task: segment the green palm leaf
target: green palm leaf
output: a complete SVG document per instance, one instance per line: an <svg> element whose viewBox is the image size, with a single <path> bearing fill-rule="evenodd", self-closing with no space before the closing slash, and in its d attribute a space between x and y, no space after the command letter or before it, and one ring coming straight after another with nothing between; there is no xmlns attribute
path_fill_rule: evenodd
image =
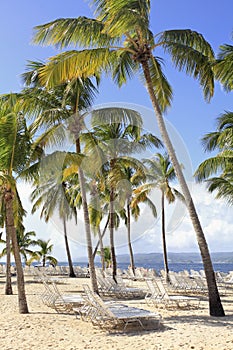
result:
<svg viewBox="0 0 233 350"><path fill-rule="evenodd" d="M218 58L215 63L213 67L215 74L216 78L222 83L226 91L231 91L233 88L233 46L225 44L225 45L220 46L220 51L218 55Z"/></svg>
<svg viewBox="0 0 233 350"><path fill-rule="evenodd" d="M227 150L220 153L216 156L208 159L202 162L199 166L194 175L195 175L198 181L203 181L201 180L206 179L213 174L218 173L227 169L231 166L233 158L233 151L231 150Z"/></svg>
<svg viewBox="0 0 233 350"><path fill-rule="evenodd" d="M228 176L224 175L224 179L223 177L217 177L209 178L207 181L208 186L208 190L211 192L217 191L216 198L220 199L221 198L225 199L228 203L229 205L233 205L233 179L232 174L231 172Z"/></svg>
<svg viewBox="0 0 233 350"><path fill-rule="evenodd" d="M77 18L63 18L41 25L35 27L35 35L33 40L35 44L50 45L54 45L57 47L62 48L66 47L70 45L79 45L83 47L87 47L96 46L96 42L99 46L108 45L113 43L113 39L107 34L103 32L103 24L101 21L84 17L79 17Z"/></svg>

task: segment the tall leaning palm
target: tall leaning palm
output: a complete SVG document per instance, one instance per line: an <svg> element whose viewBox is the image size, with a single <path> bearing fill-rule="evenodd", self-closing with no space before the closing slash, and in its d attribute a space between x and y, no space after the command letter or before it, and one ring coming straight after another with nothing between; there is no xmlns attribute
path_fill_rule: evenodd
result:
<svg viewBox="0 0 233 350"><path fill-rule="evenodd" d="M175 179L175 173L174 168L171 163L168 155L163 155L158 153L151 159L145 160L149 170L148 178L151 183L152 187L158 188L161 192L161 218L162 240L163 251L164 263L164 267L166 276L166 280L169 281L169 270L167 252L166 236L165 223L165 198L169 203L173 203L175 201L176 197L184 201L184 199L181 193L170 185L170 182Z"/></svg>
<svg viewBox="0 0 233 350"><path fill-rule="evenodd" d="M4 204L6 233L8 237L7 241L11 240L14 256L17 274L18 302L20 313L28 313L28 309L25 290L24 277L16 231L17 223L20 222L19 214L22 208L18 195L17 189L16 174L19 174L27 161L30 153L30 136L28 132L25 119L21 112L20 108L14 95L10 95L5 102L1 100L0 111L0 194Z"/></svg>
<svg viewBox="0 0 233 350"><path fill-rule="evenodd" d="M162 49L171 56L173 62L178 70L183 70L188 74L199 80L200 84L203 88L205 98L210 99L214 92L214 80L212 68L214 57L213 50L200 33L188 29L182 30L168 30L154 35L150 29L150 0L92 0L96 7L96 18L79 17L72 19L59 19L43 25L37 26L34 41L41 44L54 45L64 48L70 45L80 45L83 49L64 52L50 59L46 67L40 70L40 79L48 86L53 86L65 79L70 79L82 73L88 75L102 71L112 72L113 79L120 85L124 83L137 72L140 70L153 106L161 135L176 173L196 235L202 258L208 286L210 314L214 316L225 316L218 290L212 263L207 243L188 187L174 149L163 118L163 113L171 103L172 89L162 71L161 58L153 54L156 49Z"/></svg>

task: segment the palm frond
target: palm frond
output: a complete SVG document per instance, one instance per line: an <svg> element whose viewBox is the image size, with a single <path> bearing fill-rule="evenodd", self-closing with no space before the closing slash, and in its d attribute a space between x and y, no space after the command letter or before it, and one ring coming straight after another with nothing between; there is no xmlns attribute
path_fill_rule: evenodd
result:
<svg viewBox="0 0 233 350"><path fill-rule="evenodd" d="M134 77L136 72L138 71L139 65L137 62L132 60L131 53L125 49L124 50L120 50L117 52L117 56L115 61L113 65L113 69L112 74L113 79L117 84L120 87L127 82L128 78L130 79Z"/></svg>
<svg viewBox="0 0 233 350"><path fill-rule="evenodd" d="M227 92L233 90L233 46L225 44L225 45L220 46L220 51L218 55L218 58L214 64L213 67L216 79L220 81L224 88Z"/></svg>
<svg viewBox="0 0 233 350"><path fill-rule="evenodd" d="M213 174L217 174L218 172L223 171L229 167L229 164L232 164L233 155L233 151L231 150L229 151L224 151L216 156L208 159L202 162L196 170L194 175L199 182L204 180L208 178Z"/></svg>
<svg viewBox="0 0 233 350"><path fill-rule="evenodd" d="M28 61L27 65L26 66L26 72L21 75L22 80L24 85L29 86L38 86L39 82L38 75L38 70L42 67L43 67L45 63L42 61Z"/></svg>
<svg viewBox="0 0 233 350"><path fill-rule="evenodd" d="M149 61L149 68L155 94L159 103L161 109L164 113L171 105L172 99L173 92L172 94L172 89L168 81L163 73L161 64L162 60L161 58L157 57L151 57ZM144 82L144 76L145 75L141 74L141 78Z"/></svg>
<svg viewBox="0 0 233 350"><path fill-rule="evenodd" d="M214 76L213 72L212 65L214 61L214 52L209 44L200 33L187 29L185 30L174 30L164 31L160 36L158 41L160 45L164 48L165 52L170 52L172 60L175 66L178 70L182 71L184 70L186 74L190 75L199 80L200 84L203 89L204 97L208 100L213 96L214 90Z"/></svg>
<svg viewBox="0 0 233 350"><path fill-rule="evenodd" d="M103 32L104 25L101 21L81 16L77 18L61 18L45 24L34 27L35 33L33 40L34 43L44 45L54 45L59 48L64 48L71 45L74 46L79 45L82 47L95 47L97 43L100 46L112 44L113 40L108 34Z"/></svg>
<svg viewBox="0 0 233 350"><path fill-rule="evenodd" d="M105 23L104 31L111 36L116 37L120 36L124 33L129 32L134 32L136 27L136 29L140 27L140 31L143 32L144 36L147 34L149 25L149 14L150 10L149 1L145 0L140 1L130 0L126 1L122 0L123 1L108 1L107 6L106 12L101 14L98 18Z"/></svg>
<svg viewBox="0 0 233 350"><path fill-rule="evenodd" d="M98 49L84 50L80 51L74 50L64 52L55 56L51 57L46 65L39 70L39 77L41 84L49 88L58 85L74 78L84 77L99 76L101 71L106 71L110 70L111 65L114 61L116 57L116 53L107 48L96 48Z"/></svg>
<svg viewBox="0 0 233 350"><path fill-rule="evenodd" d="M98 108L96 111L95 109L91 111L91 123L92 127L103 125L115 124L122 123L122 127L124 128L128 125L134 125L132 126L142 127L143 122L141 114L137 111L132 109L127 108L115 107L107 107L109 108L103 107L105 108Z"/></svg>
<svg viewBox="0 0 233 350"><path fill-rule="evenodd" d="M207 183L208 185L208 190L211 192L217 191L216 198L218 199L222 198L226 200L229 203L227 204L233 205L233 179L232 174L231 172L230 176L224 178L222 177L216 177L208 179Z"/></svg>

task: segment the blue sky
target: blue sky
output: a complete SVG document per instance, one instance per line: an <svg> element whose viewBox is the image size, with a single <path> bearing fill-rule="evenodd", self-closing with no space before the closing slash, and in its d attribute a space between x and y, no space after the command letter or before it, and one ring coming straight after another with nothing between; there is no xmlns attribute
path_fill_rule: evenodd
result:
<svg viewBox="0 0 233 350"><path fill-rule="evenodd" d="M22 88L20 74L24 72L27 60L44 60L59 52L52 48L36 46L31 43L33 35L33 27L61 17L76 17L80 15L92 16L92 14L87 1L67 0L65 2L57 0L40 0L34 1L28 0L16 1L1 1L0 24L0 40L1 44L0 67L0 93L7 93L11 91L18 91ZM200 88L197 82L183 73L178 72L174 69L168 56L162 56L165 60L165 73L173 88L174 97L172 106L165 117L177 131L180 138L184 143L188 151L192 164L193 169L196 169L197 165L208 156L203 152L200 141L201 137L206 133L214 130L216 118L226 110L232 110L232 94L225 94L217 82L214 96L210 103L205 102ZM220 45L225 43L232 44L233 21L232 23L233 4L232 0L223 0L219 2L211 0L168 0L152 1L151 22L152 29L155 34L168 29L179 29L188 28L200 32L210 42L216 54ZM101 83L99 94L96 99L95 104L112 103L128 103L140 105L150 109L151 105L146 90L137 77L120 89L113 84L108 78ZM233 250L228 244L228 250ZM193 251L193 245L189 248ZM222 248L226 250L227 246Z"/></svg>
<svg viewBox="0 0 233 350"><path fill-rule="evenodd" d="M81 0L69 0L65 2L52 0L48 1L40 0L35 2L27 0L19 1L15 0L1 3L0 24L0 40L1 44L0 67L0 94L12 91L18 91L22 88L20 74L24 72L27 60L44 60L59 52L50 47L41 47L32 44L33 28L37 25L62 17L75 17L81 15L91 16L92 14L87 1ZM163 56L165 60L165 73L174 90L173 104L166 117L177 129L187 145L192 157L194 168L206 157L203 153L200 143L200 138L206 133L214 129L216 117L225 110L231 109L232 103L232 94L227 94L222 91L218 83L216 83L215 95L209 104L205 102L200 88L197 82L183 73L178 72L173 68L169 57ZM151 22L153 32L158 34L161 30L188 28L202 33L212 46L216 54L220 45L224 43L232 43L231 36L233 29L232 15L233 11L233 2L229 0L224 0L220 3L209 0L177 1L170 0L166 1L152 1ZM123 102L136 103L151 108L150 100L144 87L136 77L125 86L119 89L108 78L102 82L100 92L96 99L95 103Z"/></svg>

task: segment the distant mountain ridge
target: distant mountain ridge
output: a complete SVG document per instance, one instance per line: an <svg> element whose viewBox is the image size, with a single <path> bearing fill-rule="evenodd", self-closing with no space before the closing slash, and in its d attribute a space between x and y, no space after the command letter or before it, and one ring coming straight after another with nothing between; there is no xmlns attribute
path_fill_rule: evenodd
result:
<svg viewBox="0 0 233 350"><path fill-rule="evenodd" d="M189 264L202 263L201 257L199 253L188 253L185 252L181 253L168 253L168 259L169 263L182 263ZM163 253L148 253L144 254L142 253L134 254L134 259L137 266L147 265L152 263L163 264ZM215 252L211 253L212 263L233 263L233 252ZM129 265L130 259L128 254L117 254L117 262L124 263ZM87 262L87 257L80 257L77 261ZM96 261L100 263L100 257L96 255Z"/></svg>
<svg viewBox="0 0 233 350"><path fill-rule="evenodd" d="M202 261L200 254L196 253L168 253L168 257L169 263L201 263ZM148 262L163 263L163 254L161 253L149 253L147 254L134 254L135 264L139 265L143 263L145 264ZM215 253L211 253L211 258L213 263L233 263L233 252L213 252ZM117 261L123 263L129 263L129 255L125 254L123 255L117 255Z"/></svg>

